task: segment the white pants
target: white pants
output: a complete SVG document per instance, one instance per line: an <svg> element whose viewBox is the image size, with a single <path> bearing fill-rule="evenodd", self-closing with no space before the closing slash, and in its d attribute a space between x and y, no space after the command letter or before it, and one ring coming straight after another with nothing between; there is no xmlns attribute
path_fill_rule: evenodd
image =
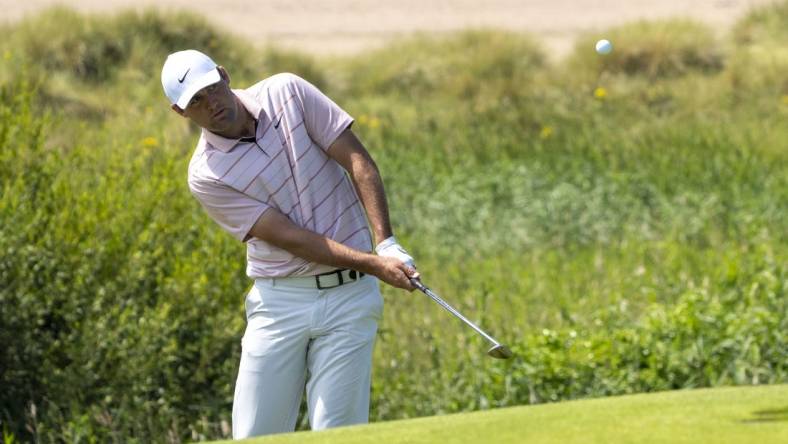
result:
<svg viewBox="0 0 788 444"><path fill-rule="evenodd" d="M242 342L242 353L233 404L232 425L234 439L294 431L303 391L306 386L310 426L314 430L368 422L368 416L372 352L378 323L382 313L383 303L376 277L364 276L360 280L326 290L291 284L285 279L257 279L246 298L247 327Z"/></svg>

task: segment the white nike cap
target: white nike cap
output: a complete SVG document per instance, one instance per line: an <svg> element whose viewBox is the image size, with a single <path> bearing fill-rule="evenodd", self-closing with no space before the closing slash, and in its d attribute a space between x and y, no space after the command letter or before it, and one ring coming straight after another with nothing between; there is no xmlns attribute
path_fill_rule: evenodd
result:
<svg viewBox="0 0 788 444"><path fill-rule="evenodd" d="M172 104L176 104L180 109L185 109L192 97L203 88L220 81L221 77L216 64L211 58L201 52L194 50L183 50L169 55L162 68L161 79L165 94Z"/></svg>

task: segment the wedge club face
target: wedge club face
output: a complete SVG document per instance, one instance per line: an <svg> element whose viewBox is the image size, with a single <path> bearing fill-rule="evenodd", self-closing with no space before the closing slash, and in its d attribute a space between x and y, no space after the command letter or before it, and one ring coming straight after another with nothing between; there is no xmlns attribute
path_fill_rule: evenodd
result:
<svg viewBox="0 0 788 444"><path fill-rule="evenodd" d="M508 347L502 344L497 344L488 350L487 354L492 357L498 359L510 359L513 355L511 351L510 351Z"/></svg>
<svg viewBox="0 0 788 444"><path fill-rule="evenodd" d="M501 344L464 316L433 292L417 279L410 279L414 286L432 299L448 311L461 320L494 345L488 350L487 354L492 357L498 359L508 359L513 356L512 352L505 345Z"/></svg>

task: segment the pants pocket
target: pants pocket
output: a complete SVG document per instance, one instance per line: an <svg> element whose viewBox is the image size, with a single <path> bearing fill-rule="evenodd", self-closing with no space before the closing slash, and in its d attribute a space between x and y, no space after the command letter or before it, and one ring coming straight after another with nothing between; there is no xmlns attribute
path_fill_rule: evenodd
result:
<svg viewBox="0 0 788 444"><path fill-rule="evenodd" d="M372 276L367 276L362 283L366 286L365 291L366 295L365 296L368 300L370 305L371 313L376 320L381 320L384 307L384 301L379 288L379 280Z"/></svg>

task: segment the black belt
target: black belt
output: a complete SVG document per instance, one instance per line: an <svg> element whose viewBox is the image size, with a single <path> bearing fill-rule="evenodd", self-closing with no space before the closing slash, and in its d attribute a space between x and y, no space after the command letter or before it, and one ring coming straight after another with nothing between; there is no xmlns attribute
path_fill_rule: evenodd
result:
<svg viewBox="0 0 788 444"><path fill-rule="evenodd" d="M317 289L329 289L337 287L347 283L354 282L362 278L365 274L355 270L340 269L329 272L320 274L314 276Z"/></svg>

